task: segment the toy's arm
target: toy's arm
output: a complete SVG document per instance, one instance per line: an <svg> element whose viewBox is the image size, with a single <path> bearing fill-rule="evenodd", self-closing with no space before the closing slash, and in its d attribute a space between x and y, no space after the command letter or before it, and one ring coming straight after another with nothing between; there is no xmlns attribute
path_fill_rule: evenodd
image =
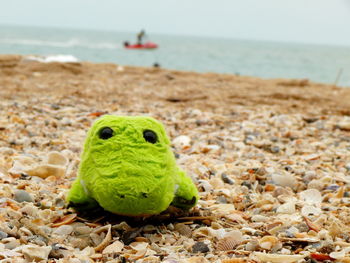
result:
<svg viewBox="0 0 350 263"><path fill-rule="evenodd" d="M186 175L185 172L180 169L179 168L177 172L178 174L176 183L178 187L175 193L175 197L172 203L173 206L178 207L184 209L188 209L194 206L197 202L199 198L197 189L193 182L192 182L191 178Z"/></svg>
<svg viewBox="0 0 350 263"><path fill-rule="evenodd" d="M96 208L100 206L98 204L93 198L89 197L88 192L84 184L84 182L78 175L78 178L74 181L68 194L67 199L69 206L74 208L77 210L91 210Z"/></svg>

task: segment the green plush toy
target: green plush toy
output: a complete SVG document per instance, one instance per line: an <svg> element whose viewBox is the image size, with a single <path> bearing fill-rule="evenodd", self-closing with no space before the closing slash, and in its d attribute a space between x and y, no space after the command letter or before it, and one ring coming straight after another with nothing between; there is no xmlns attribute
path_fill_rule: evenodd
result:
<svg viewBox="0 0 350 263"><path fill-rule="evenodd" d="M67 198L69 205L81 210L94 208L100 206L104 209L115 214L131 216L144 216L157 214L167 209L170 204L183 209L188 209L196 204L198 197L198 192L193 182L177 165L173 154L170 148L170 142L161 123L150 117L140 117L104 115L96 121L88 132L81 158L78 177L73 183Z"/></svg>

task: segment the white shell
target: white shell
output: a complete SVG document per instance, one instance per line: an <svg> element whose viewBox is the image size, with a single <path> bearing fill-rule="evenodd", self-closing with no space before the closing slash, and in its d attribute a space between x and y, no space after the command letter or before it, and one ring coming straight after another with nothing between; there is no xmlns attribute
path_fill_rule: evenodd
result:
<svg viewBox="0 0 350 263"><path fill-rule="evenodd" d="M124 245L123 243L117 240L118 241L116 241L105 248L102 252L102 254L119 253L123 249Z"/></svg>
<svg viewBox="0 0 350 263"><path fill-rule="evenodd" d="M306 203L312 205L317 205L321 204L322 200L323 199L321 194L319 190L315 189L308 189L301 192L300 193L300 199Z"/></svg>
<svg viewBox="0 0 350 263"><path fill-rule="evenodd" d="M60 177L64 177L65 173L65 168L64 168L61 166L47 164L43 164L35 167L27 171L28 175L33 176L41 177L42 178L46 178L50 176L54 176L60 178Z"/></svg>
<svg viewBox="0 0 350 263"><path fill-rule="evenodd" d="M29 261L36 261L47 260L50 252L51 252L51 246L46 246L38 247L40 246L27 245L29 246L25 246L22 250L22 252L24 255L28 260Z"/></svg>
<svg viewBox="0 0 350 263"><path fill-rule="evenodd" d="M179 149L181 149L186 148L190 146L191 140L189 136L183 135L181 135L179 136L175 138L174 138L172 142L175 147Z"/></svg>
<svg viewBox="0 0 350 263"><path fill-rule="evenodd" d="M278 207L276 212L278 213L287 214L291 214L295 213L295 203L291 201L289 202L288 202Z"/></svg>
<svg viewBox="0 0 350 263"><path fill-rule="evenodd" d="M272 181L277 185L281 185L279 186L294 188L297 182L294 176L290 174L280 174L274 173L276 174L272 174L271 179L272 177Z"/></svg>
<svg viewBox="0 0 350 263"><path fill-rule="evenodd" d="M316 215L316 216L321 214L322 212L323 211L319 208L313 207L315 206L305 205L301 210L301 215L305 217L307 217L311 215Z"/></svg>

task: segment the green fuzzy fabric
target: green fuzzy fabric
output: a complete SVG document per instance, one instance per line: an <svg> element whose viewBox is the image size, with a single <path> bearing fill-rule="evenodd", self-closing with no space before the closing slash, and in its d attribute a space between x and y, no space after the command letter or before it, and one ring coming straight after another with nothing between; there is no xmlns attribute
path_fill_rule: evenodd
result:
<svg viewBox="0 0 350 263"><path fill-rule="evenodd" d="M157 214L167 209L170 204L185 209L189 208L195 205L198 199L198 192L192 181L177 165L170 147L170 142L161 123L150 117L136 116L123 116L105 115L96 121L88 132L81 158L78 176L72 185L67 197L69 204L79 210L91 209L99 205L104 209L115 214L131 216L143 216ZM144 137L144 131L153 131L156 135L157 141L152 143L147 141ZM113 129L113 135L107 139L100 138L101 130L107 127Z"/></svg>

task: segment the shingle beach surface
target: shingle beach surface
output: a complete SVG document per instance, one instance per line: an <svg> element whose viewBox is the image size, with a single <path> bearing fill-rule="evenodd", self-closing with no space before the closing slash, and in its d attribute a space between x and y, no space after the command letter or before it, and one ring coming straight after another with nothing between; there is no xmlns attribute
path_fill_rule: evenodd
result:
<svg viewBox="0 0 350 263"><path fill-rule="evenodd" d="M264 80L250 77L215 74L201 74L149 68L124 67L112 64L72 63L39 63L20 56L0 56L0 262L165 262L169 263L232 262L350 262L350 116L350 90L301 80ZM185 213L171 207L159 216L135 219L125 218L99 211L89 214L79 214L65 204L65 196L76 175L81 151L86 132L94 120L105 113L120 115L149 115L164 123L179 165L192 177L200 193L200 200L195 208Z"/></svg>

